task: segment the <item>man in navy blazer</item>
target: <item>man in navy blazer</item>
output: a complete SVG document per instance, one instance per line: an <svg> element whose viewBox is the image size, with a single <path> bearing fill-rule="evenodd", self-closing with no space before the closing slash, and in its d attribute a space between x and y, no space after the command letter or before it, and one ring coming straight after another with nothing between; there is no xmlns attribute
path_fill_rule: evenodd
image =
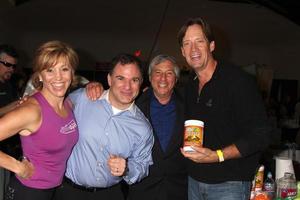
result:
<svg viewBox="0 0 300 200"><path fill-rule="evenodd" d="M138 106L150 121L153 128L155 141L152 151L153 165L150 166L149 175L140 182L129 186L128 197L129 200L138 200L142 199L147 200L183 200L187 199L187 175L185 163L185 159L180 152L180 147L182 147L183 137L184 114L183 105L183 98L178 88L174 88L179 77L180 70L173 57L166 55L157 55L151 62L149 66L148 73L151 87L138 98L136 102Z"/></svg>

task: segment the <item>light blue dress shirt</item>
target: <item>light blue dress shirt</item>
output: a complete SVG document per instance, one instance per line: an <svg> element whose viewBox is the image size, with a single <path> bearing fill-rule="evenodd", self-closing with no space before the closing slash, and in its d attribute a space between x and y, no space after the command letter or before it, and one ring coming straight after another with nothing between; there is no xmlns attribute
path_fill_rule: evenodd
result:
<svg viewBox="0 0 300 200"><path fill-rule="evenodd" d="M132 104L129 109L113 115L112 107L109 103L106 98L102 97L96 101L90 101L87 97L84 89L80 89L68 95L74 104L74 112L77 122L79 130L79 139L72 152L67 164L66 174L65 175L75 183L81 185L88 187L108 187L118 183L123 179L129 184L135 183L148 175L149 165L153 164L152 160L151 151L154 141L151 125L144 115L136 105ZM121 177L112 176L107 163L110 155L116 155L127 159L127 165L128 171L125 176ZM104 93L107 95L108 90Z"/></svg>

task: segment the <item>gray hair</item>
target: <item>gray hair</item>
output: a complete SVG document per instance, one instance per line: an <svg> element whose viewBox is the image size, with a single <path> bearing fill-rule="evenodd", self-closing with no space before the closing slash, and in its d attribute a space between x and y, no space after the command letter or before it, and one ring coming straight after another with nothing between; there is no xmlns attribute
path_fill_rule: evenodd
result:
<svg viewBox="0 0 300 200"><path fill-rule="evenodd" d="M150 76L152 72L152 69L157 65L161 63L166 61L170 61L173 65L174 69L174 73L175 73L177 79L179 79L180 75L180 69L176 62L175 58L171 56L162 54L161 54L159 55L158 55L152 59L149 65L148 71L148 75Z"/></svg>

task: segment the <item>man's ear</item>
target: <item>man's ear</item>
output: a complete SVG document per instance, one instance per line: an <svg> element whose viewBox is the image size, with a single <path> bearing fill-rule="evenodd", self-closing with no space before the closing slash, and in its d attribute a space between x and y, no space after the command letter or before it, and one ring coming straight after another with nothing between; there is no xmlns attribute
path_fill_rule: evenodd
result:
<svg viewBox="0 0 300 200"><path fill-rule="evenodd" d="M181 47L181 52L183 57L186 57L185 54L183 47Z"/></svg>
<svg viewBox="0 0 300 200"><path fill-rule="evenodd" d="M213 41L211 41L209 45L210 49L210 52L213 52L215 49L215 42Z"/></svg>
<svg viewBox="0 0 300 200"><path fill-rule="evenodd" d="M107 79L109 87L111 87L111 77L109 73L108 72Z"/></svg>

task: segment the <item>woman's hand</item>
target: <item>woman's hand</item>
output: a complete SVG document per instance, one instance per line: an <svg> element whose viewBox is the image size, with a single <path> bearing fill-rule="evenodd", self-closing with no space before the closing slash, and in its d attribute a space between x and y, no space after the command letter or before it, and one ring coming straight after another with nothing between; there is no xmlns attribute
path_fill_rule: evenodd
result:
<svg viewBox="0 0 300 200"><path fill-rule="evenodd" d="M28 179L33 175L34 171L34 167L33 165L28 159L24 158L21 162L20 160L19 163L20 169L18 173L16 173L17 175L18 176L24 179Z"/></svg>

